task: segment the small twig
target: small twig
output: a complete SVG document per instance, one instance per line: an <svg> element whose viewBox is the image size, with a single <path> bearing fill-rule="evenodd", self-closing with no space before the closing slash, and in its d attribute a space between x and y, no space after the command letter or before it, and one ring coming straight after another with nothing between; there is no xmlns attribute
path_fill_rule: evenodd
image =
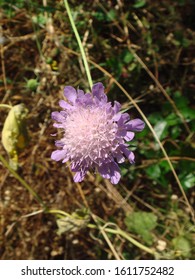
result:
<svg viewBox="0 0 195 280"><path fill-rule="evenodd" d="M2 102L5 102L7 95L8 92L7 87L6 73L5 68L4 52L4 49L2 45L1 46L1 64L3 79L4 86L5 90L5 94L3 99Z"/></svg>

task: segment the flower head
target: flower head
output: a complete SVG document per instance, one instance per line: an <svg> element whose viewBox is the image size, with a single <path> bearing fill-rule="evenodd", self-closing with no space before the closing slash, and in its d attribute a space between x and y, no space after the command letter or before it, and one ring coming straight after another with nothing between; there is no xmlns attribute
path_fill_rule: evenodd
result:
<svg viewBox="0 0 195 280"><path fill-rule="evenodd" d="M113 107L110 101L109 103L107 100L102 83L97 83L93 85L92 94L88 93L85 94L82 90L76 90L70 86L66 86L63 93L68 101L60 100L59 104L63 111L52 113L52 118L55 120L54 127L63 129L63 136L61 140L57 140L55 143L58 148L56 151L52 152L51 158L56 161L62 160L63 163L70 161L71 170L75 172L74 181L77 182L81 182L84 178L87 171L94 168L100 173L102 177L110 180L112 184L117 184L119 181L121 176L118 164L124 162L126 156L131 163L134 163L134 153L128 149L127 141L131 141L134 137L134 132L143 130L144 126L144 122L139 119L130 120L129 114L120 112L121 106L116 100Z"/></svg>

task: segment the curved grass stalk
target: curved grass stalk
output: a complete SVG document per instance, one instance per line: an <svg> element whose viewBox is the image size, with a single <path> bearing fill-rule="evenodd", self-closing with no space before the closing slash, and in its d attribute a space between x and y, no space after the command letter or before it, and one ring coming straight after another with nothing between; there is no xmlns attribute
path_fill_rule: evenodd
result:
<svg viewBox="0 0 195 280"><path fill-rule="evenodd" d="M103 229L105 228L99 226L98 228L103 236L105 240L110 248L116 260L120 260L121 259L118 254L109 238L107 234L108 232L109 234L108 230L106 233L106 229Z"/></svg>
<svg viewBox="0 0 195 280"><path fill-rule="evenodd" d="M101 227L101 229L105 231L107 233L116 234L114 235L119 235L127 240L137 247L146 252L150 254L155 255L155 251L152 249L147 247L136 240L127 233L119 228L117 226L117 229L110 228L105 226L106 227ZM99 227L98 227L93 224L88 224L89 229L90 228L99 229Z"/></svg>
<svg viewBox="0 0 195 280"><path fill-rule="evenodd" d="M64 211L56 209L48 209L47 208L46 213L60 215L61 216L65 216L71 218L71 215Z"/></svg>
<svg viewBox="0 0 195 280"><path fill-rule="evenodd" d="M0 104L0 108L12 109L12 106L7 104Z"/></svg>
<svg viewBox="0 0 195 280"><path fill-rule="evenodd" d="M91 89L93 84L92 80L88 63L84 49L78 32L72 16L70 8L67 0L64 0L64 2L68 15L70 22L76 38L79 46L80 50L84 65L90 88Z"/></svg>
<svg viewBox="0 0 195 280"><path fill-rule="evenodd" d="M22 178L21 178L19 174L14 171L9 165L2 155L0 155L0 159L3 164L10 172L30 193L36 200L44 209L48 209L47 208L45 204L38 194L34 191L28 183L26 183L26 181Z"/></svg>

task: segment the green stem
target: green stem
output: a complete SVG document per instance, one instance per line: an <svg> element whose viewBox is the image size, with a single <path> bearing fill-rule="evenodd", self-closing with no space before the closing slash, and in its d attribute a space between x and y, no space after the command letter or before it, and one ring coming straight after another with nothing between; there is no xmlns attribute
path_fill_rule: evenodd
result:
<svg viewBox="0 0 195 280"><path fill-rule="evenodd" d="M115 231L115 229L107 228L102 227L102 229L106 232L114 234L118 234L126 239L139 248L145 251L150 254L154 255L156 253L153 250L147 247L139 242L133 238L128 234L120 229L116 229ZM92 224L89 224L88 227L91 228L96 228L98 227Z"/></svg>
<svg viewBox="0 0 195 280"><path fill-rule="evenodd" d="M27 184L25 180L20 177L19 174L16 173L9 165L2 155L0 155L0 159L3 164L13 175L25 188L29 191L41 206L45 209L46 209L46 206L42 200L36 192Z"/></svg>
<svg viewBox="0 0 195 280"><path fill-rule="evenodd" d="M133 238L125 232L121 230L118 230L118 234L122 236L136 246L150 254L154 255L154 251L151 249L142 244Z"/></svg>
<svg viewBox="0 0 195 280"><path fill-rule="evenodd" d="M150 254L154 255L155 254L154 250L151 249L142 244L133 238L128 234L124 231L117 227L117 229L107 228L109 227L91 224L87 224L88 228L94 229L98 229L102 232L103 231L117 235L117 234L121 236L130 242L134 245ZM53 209L47 209L46 212L52 214L56 215L60 215L68 217L71 217L71 215L66 212L62 211L63 210ZM105 222L103 220L98 217L98 221L99 219L101 222ZM96 221L97 223L97 220Z"/></svg>
<svg viewBox="0 0 195 280"><path fill-rule="evenodd" d="M0 104L0 107L10 109L12 109L12 106L7 104Z"/></svg>
<svg viewBox="0 0 195 280"><path fill-rule="evenodd" d="M90 88L92 88L93 83L92 80L89 67L86 56L81 40L78 32L73 19L68 2L67 0L64 0L64 2L69 18L70 22L76 38L79 46L83 61L86 72L86 73L88 80Z"/></svg>
<svg viewBox="0 0 195 280"><path fill-rule="evenodd" d="M62 216L71 217L71 215L66 212L62 211L63 210L53 209L48 209L47 208L46 213L59 215Z"/></svg>
<svg viewBox="0 0 195 280"><path fill-rule="evenodd" d="M154 255L156 253L153 250L147 247L139 242L133 238L128 234L119 228L117 226L117 229L108 228L108 227L97 226L93 224L88 224L88 227L94 229L99 229L104 231L108 233L117 234L121 236L132 243L133 244L139 248L145 251L150 254ZM68 217L71 217L71 215L66 212L62 211L63 210L53 209L47 209L46 212L52 214L60 215Z"/></svg>

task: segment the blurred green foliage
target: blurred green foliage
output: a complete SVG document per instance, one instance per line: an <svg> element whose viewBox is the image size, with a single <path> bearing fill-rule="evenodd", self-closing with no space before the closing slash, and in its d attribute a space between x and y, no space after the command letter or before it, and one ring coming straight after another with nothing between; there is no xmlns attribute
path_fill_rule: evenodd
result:
<svg viewBox="0 0 195 280"><path fill-rule="evenodd" d="M138 211L140 212L133 212L133 213L128 215L125 220L125 223L129 231L139 235L141 235L141 236L146 243L148 245L152 245L153 241L152 230L156 227L157 223L157 217L154 213L150 213L144 212Z"/></svg>

